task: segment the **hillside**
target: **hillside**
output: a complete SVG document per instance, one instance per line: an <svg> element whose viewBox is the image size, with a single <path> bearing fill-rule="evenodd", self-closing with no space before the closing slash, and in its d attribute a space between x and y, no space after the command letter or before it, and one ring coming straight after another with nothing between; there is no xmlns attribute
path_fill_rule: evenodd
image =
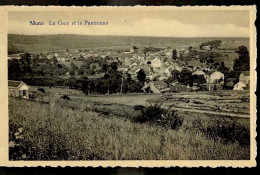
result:
<svg viewBox="0 0 260 175"><path fill-rule="evenodd" d="M174 48L186 46L186 47L198 45L200 43L214 39L212 38L184 38L162 37L153 37L131 36L99 36L77 35L67 35L63 34L57 35L26 35L8 34L8 44L10 48L11 44L16 49L21 50L25 52L32 52L53 51L69 49L106 47L109 48L125 48L129 49L131 45L135 45L139 47L149 46L164 47L172 47ZM248 43L249 39L247 38L216 38L224 41L228 41L233 40Z"/></svg>

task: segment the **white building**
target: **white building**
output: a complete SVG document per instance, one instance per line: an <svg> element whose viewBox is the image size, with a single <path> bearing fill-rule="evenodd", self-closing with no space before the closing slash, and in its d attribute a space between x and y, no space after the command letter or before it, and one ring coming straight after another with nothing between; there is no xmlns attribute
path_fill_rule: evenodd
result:
<svg viewBox="0 0 260 175"><path fill-rule="evenodd" d="M29 98L28 89L29 91L29 86L24 83L25 82L19 81L8 80L8 95L14 97L19 97L27 99Z"/></svg>
<svg viewBox="0 0 260 175"><path fill-rule="evenodd" d="M235 84L233 90L245 90L243 89L247 86L241 82L237 82L239 83Z"/></svg>
<svg viewBox="0 0 260 175"><path fill-rule="evenodd" d="M158 58L154 58L151 62L152 67L156 68L160 68L162 65L161 60Z"/></svg>

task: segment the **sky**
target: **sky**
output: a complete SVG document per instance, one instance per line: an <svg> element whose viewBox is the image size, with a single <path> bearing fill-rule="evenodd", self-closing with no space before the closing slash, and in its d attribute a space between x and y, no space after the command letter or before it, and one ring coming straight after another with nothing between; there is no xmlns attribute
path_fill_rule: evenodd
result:
<svg viewBox="0 0 260 175"><path fill-rule="evenodd" d="M132 36L149 36L172 37L249 37L250 28L249 27L249 11L245 10L178 10L166 9L168 10L150 9L138 10L133 8L129 8L113 10L109 9L89 9L78 11L11 11L8 15L8 34L40 35L45 34L68 34L91 35L109 35ZM89 21L108 22L108 25L97 25L93 26L87 25L71 25L72 21L82 21L87 20ZM38 26L34 25L30 25L30 21L44 22L44 25ZM71 23L69 25L57 25L58 20ZM56 22L56 25L48 25L50 20Z"/></svg>

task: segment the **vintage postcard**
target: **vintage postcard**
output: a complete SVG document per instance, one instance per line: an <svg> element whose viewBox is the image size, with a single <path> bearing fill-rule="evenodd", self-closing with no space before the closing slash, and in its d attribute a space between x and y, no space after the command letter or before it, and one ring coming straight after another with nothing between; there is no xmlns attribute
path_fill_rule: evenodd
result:
<svg viewBox="0 0 260 175"><path fill-rule="evenodd" d="M256 29L254 24L256 17L256 6L235 6L157 7L53 7L1 6L0 11L0 54L0 166L59 166L146 167L169 167L173 166L186 167L252 167L256 166L256 75Z"/></svg>

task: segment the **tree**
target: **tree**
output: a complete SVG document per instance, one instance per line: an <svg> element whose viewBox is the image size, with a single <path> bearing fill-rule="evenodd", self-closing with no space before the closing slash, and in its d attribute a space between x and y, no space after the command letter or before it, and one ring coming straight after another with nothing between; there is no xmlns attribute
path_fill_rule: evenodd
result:
<svg viewBox="0 0 260 175"><path fill-rule="evenodd" d="M81 68L77 69L78 76L79 75L84 75L85 72L83 68L79 67Z"/></svg>
<svg viewBox="0 0 260 175"><path fill-rule="evenodd" d="M8 60L8 79L11 80L19 80L22 75L22 71L20 65L19 60L15 59L11 60Z"/></svg>
<svg viewBox="0 0 260 175"><path fill-rule="evenodd" d="M178 82L183 84L187 85L189 85L187 84L192 85L193 81L192 80L192 73L188 70L185 69L181 71L178 79Z"/></svg>
<svg viewBox="0 0 260 175"><path fill-rule="evenodd" d="M150 86L149 86L145 88L145 92L147 93L151 93L152 92Z"/></svg>
<svg viewBox="0 0 260 175"><path fill-rule="evenodd" d="M177 50L175 48L172 53L172 59L175 60L177 59Z"/></svg>
<svg viewBox="0 0 260 175"><path fill-rule="evenodd" d="M105 62L102 66L102 70L105 72L107 72L108 68L108 66Z"/></svg>
<svg viewBox="0 0 260 175"><path fill-rule="evenodd" d="M176 70L172 70L171 73L171 75L166 81L169 85L170 83L178 81L180 74L180 72Z"/></svg>
<svg viewBox="0 0 260 175"><path fill-rule="evenodd" d="M75 74L75 70L70 70L69 74L71 75L69 76L74 76Z"/></svg>
<svg viewBox="0 0 260 175"><path fill-rule="evenodd" d="M112 70L118 70L118 63L116 62L112 62L111 65Z"/></svg>
<svg viewBox="0 0 260 175"><path fill-rule="evenodd" d="M146 75L143 69L140 69L137 74L137 78L140 82L144 83L146 78Z"/></svg>
<svg viewBox="0 0 260 175"><path fill-rule="evenodd" d="M74 62L71 62L70 66L71 68L71 70L75 70L79 68L78 67Z"/></svg>
<svg viewBox="0 0 260 175"><path fill-rule="evenodd" d="M126 78L125 82L130 83L132 80L131 74L127 73L126 72L126 76L125 74Z"/></svg>
<svg viewBox="0 0 260 175"><path fill-rule="evenodd" d="M50 61L51 61L52 64L57 64L58 62L57 58L54 56L53 56Z"/></svg>
<svg viewBox="0 0 260 175"><path fill-rule="evenodd" d="M21 68L23 72L23 73L27 74L25 73L30 73L32 72L31 65L31 57L29 53L26 53L22 55L21 58L20 62L21 64Z"/></svg>
<svg viewBox="0 0 260 175"><path fill-rule="evenodd" d="M196 75L196 74L192 76L192 79L193 83L197 83L199 85L205 84L206 83L206 79L205 78L203 75Z"/></svg>
<svg viewBox="0 0 260 175"><path fill-rule="evenodd" d="M88 78L81 80L82 85L81 88L81 89L83 92L84 93L87 95L89 94L90 88L90 80Z"/></svg>
<svg viewBox="0 0 260 175"><path fill-rule="evenodd" d="M93 65L92 68L94 70L97 68L96 65Z"/></svg>
<svg viewBox="0 0 260 175"><path fill-rule="evenodd" d="M239 48L238 46L238 50L237 52L239 56L238 58L234 60L233 70L241 72L242 71L249 71L250 69L250 59L249 52L246 46L240 46Z"/></svg>
<svg viewBox="0 0 260 175"><path fill-rule="evenodd" d="M226 67L224 62L222 61L220 65L217 69L219 71L225 75L226 76L230 70L228 67Z"/></svg>
<svg viewBox="0 0 260 175"><path fill-rule="evenodd" d="M109 79L110 78L109 74L105 74L104 77L104 79Z"/></svg>
<svg viewBox="0 0 260 175"><path fill-rule="evenodd" d="M88 69L86 72L87 75L94 75L95 73L95 71L91 69Z"/></svg>
<svg viewBox="0 0 260 175"><path fill-rule="evenodd" d="M65 81L65 85L69 87L71 89L81 89L79 88L83 85L81 85L81 81L79 79L72 77L70 78Z"/></svg>

